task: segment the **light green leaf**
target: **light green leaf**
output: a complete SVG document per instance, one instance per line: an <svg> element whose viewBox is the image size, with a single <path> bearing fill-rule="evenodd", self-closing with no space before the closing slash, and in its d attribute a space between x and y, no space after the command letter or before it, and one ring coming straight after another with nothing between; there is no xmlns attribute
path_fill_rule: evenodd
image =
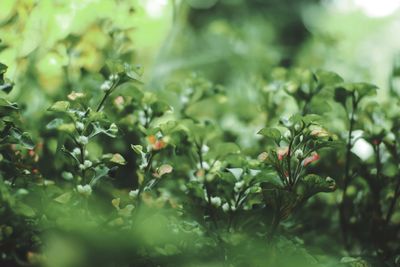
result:
<svg viewBox="0 0 400 267"><path fill-rule="evenodd" d="M127 162L126 161L121 154L117 153L115 155L114 153L110 160L110 162L111 162L121 165L125 165Z"/></svg>
<svg viewBox="0 0 400 267"><path fill-rule="evenodd" d="M68 203L70 201L72 194L71 192L68 192L64 193L56 198L54 200L59 203L64 204Z"/></svg>
<svg viewBox="0 0 400 267"><path fill-rule="evenodd" d="M59 101L55 102L48 110L50 111L61 112L66 112L68 109L70 105L71 104L67 101Z"/></svg>

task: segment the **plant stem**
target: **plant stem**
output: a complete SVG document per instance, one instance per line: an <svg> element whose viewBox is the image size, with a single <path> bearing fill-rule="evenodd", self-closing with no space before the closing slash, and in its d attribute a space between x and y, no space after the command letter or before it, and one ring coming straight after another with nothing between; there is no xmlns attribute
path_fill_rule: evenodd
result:
<svg viewBox="0 0 400 267"><path fill-rule="evenodd" d="M342 234L343 241L347 251L349 248L347 232L348 228L346 214L347 194L347 189L349 185L350 181L350 167L351 159L352 139L352 135L354 127L355 121L355 112L357 105L354 94L352 96L352 111L350 116L348 136L347 147L346 145L345 167L344 182L343 187L342 200L340 206L340 219Z"/></svg>
<svg viewBox="0 0 400 267"><path fill-rule="evenodd" d="M289 189L290 191L293 185L294 184L292 180L291 165L291 152L293 141L293 139L291 139L291 140L288 147L287 159L288 169L289 185Z"/></svg>
<svg viewBox="0 0 400 267"><path fill-rule="evenodd" d="M393 199L392 199L390 204L389 207L385 222L387 223L385 224L389 224L392 216L394 212L394 208L396 204L397 200L400 196L400 177L397 178L397 183L395 187L395 190Z"/></svg>
<svg viewBox="0 0 400 267"><path fill-rule="evenodd" d="M110 89L106 91L104 96L103 97L96 110L96 112L99 112L103 106L106 100L111 93L116 87L119 81L119 79L117 79L112 85Z"/></svg>

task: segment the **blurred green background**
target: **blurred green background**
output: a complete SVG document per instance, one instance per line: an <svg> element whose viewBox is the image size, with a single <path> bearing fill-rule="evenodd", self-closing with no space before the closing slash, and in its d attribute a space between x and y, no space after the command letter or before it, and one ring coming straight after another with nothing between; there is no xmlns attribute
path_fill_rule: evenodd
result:
<svg viewBox="0 0 400 267"><path fill-rule="evenodd" d="M68 1L54 0L2 0L0 4L0 35L1 39L0 58L9 68L9 76L17 83L17 88L13 93L13 98L30 99L29 110L36 111L42 104L41 99L53 98L62 94L62 88L79 87L80 77L86 72L98 72L106 59L117 57L143 65L145 70L145 80L156 87L172 76L178 77L189 70L200 71L214 81L226 84L238 84L243 77L260 70L265 70L273 66L292 66L330 69L350 80L366 80L386 89L393 61L399 51L400 41L396 34L400 31L399 1L349 0L298 0L294 1L286 0L134 0L130 1L72 0Z"/></svg>

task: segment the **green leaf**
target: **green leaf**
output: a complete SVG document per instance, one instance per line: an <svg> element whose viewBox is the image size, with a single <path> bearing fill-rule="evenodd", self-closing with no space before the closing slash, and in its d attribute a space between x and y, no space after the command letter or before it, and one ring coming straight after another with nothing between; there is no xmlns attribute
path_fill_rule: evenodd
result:
<svg viewBox="0 0 400 267"><path fill-rule="evenodd" d="M31 217L35 216L35 211L29 206L21 202L18 202L14 208L14 212L16 212L16 213L27 217Z"/></svg>
<svg viewBox="0 0 400 267"><path fill-rule="evenodd" d="M0 98L0 111L3 108L8 109L12 109L17 110L19 109L17 104L15 103L10 102L7 100L3 98Z"/></svg>
<svg viewBox="0 0 400 267"><path fill-rule="evenodd" d="M255 181L260 183L263 189L282 189L284 186L281 180L274 170L272 171L264 170L255 176Z"/></svg>
<svg viewBox="0 0 400 267"><path fill-rule="evenodd" d="M46 128L50 130L52 129L56 129L65 122L63 121L65 120L58 118L56 118L49 122L46 126Z"/></svg>
<svg viewBox="0 0 400 267"><path fill-rule="evenodd" d="M273 139L276 143L280 143L279 142L281 138L281 134L279 130L275 128L267 127L262 129L256 134L259 134L271 139Z"/></svg>
<svg viewBox="0 0 400 267"><path fill-rule="evenodd" d="M240 152L240 149L237 144L233 143L220 143L213 145L210 151L206 154L207 158L214 159L220 159L227 156L231 154L236 154Z"/></svg>
<svg viewBox="0 0 400 267"><path fill-rule="evenodd" d="M356 92L358 95L358 99L360 99L367 96L372 96L376 95L376 92L378 88L377 86L372 84L366 83L356 83L353 85L355 88Z"/></svg>
<svg viewBox="0 0 400 267"><path fill-rule="evenodd" d="M299 181L297 190L299 195L301 195L306 199L318 193L323 192L331 192L335 190L336 189L336 185L335 181L331 178L330 177L324 178L314 174L309 174Z"/></svg>
<svg viewBox="0 0 400 267"><path fill-rule="evenodd" d="M19 144L28 149L33 149L34 145L34 144L28 132L22 132L18 129L13 127L14 128L11 128L9 133L10 141L10 142Z"/></svg>
<svg viewBox="0 0 400 267"><path fill-rule="evenodd" d="M66 112L68 109L70 105L71 104L67 101L59 101L55 102L48 110L50 111L61 112Z"/></svg>
<svg viewBox="0 0 400 267"><path fill-rule="evenodd" d="M283 219L287 217L296 206L298 202L298 197L295 193L287 191L288 190L274 189L264 189L262 190L263 194L263 197L266 205L273 208L275 212L276 212L280 219Z"/></svg>
<svg viewBox="0 0 400 267"><path fill-rule="evenodd" d="M1 63L0 64L0 85L4 84L5 83L4 78L4 73L6 72L8 67L5 65Z"/></svg>
<svg viewBox="0 0 400 267"><path fill-rule="evenodd" d="M8 94L12 89L14 85L12 84L14 83L7 82L3 84L0 84L0 91L3 91Z"/></svg>
<svg viewBox="0 0 400 267"><path fill-rule="evenodd" d="M369 83L343 83L335 89L335 99L337 102L344 103L346 98L354 93L354 97L355 96L357 101L359 101L363 98L367 96L372 96L376 95L376 92L378 88L377 86Z"/></svg>
<svg viewBox="0 0 400 267"><path fill-rule="evenodd" d="M64 193L56 198L54 200L59 203L64 204L68 203L70 201L72 194L71 192L68 192Z"/></svg>
<svg viewBox="0 0 400 267"><path fill-rule="evenodd" d="M131 147L135 153L139 154L140 155L144 153L143 151L143 147L140 145L131 145Z"/></svg>
<svg viewBox="0 0 400 267"><path fill-rule="evenodd" d="M324 86L334 85L338 83L342 83L344 79L337 74L333 72L321 70L317 70L315 73L315 76L318 83L320 87L326 87Z"/></svg>
<svg viewBox="0 0 400 267"><path fill-rule="evenodd" d="M110 162L111 162L121 165L125 165L127 163L125 159L124 160L123 156L118 153L115 154L114 153L110 160Z"/></svg>
<svg viewBox="0 0 400 267"><path fill-rule="evenodd" d="M26 148L28 149L32 149L34 148L34 144L29 133L25 132L23 132L20 138L20 144Z"/></svg>

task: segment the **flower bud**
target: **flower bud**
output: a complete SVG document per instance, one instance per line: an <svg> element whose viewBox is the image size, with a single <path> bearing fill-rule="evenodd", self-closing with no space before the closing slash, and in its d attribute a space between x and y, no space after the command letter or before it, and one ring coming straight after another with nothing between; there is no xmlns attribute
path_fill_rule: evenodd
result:
<svg viewBox="0 0 400 267"><path fill-rule="evenodd" d="M82 185L78 185L77 188L78 193L86 197L90 196L92 192L92 189L90 185L88 184L87 184L83 186Z"/></svg>
<svg viewBox="0 0 400 267"><path fill-rule="evenodd" d="M82 145L86 145L88 143L88 139L87 137L82 135L83 136L79 136L77 139L77 142Z"/></svg>
<svg viewBox="0 0 400 267"><path fill-rule="evenodd" d="M296 155L294 156L298 159L300 159L303 155L303 151L301 149L297 149L294 154Z"/></svg>
<svg viewBox="0 0 400 267"><path fill-rule="evenodd" d="M244 181L238 181L240 182L236 182L234 187L234 191L237 192L238 192L242 189L244 185Z"/></svg>
<svg viewBox="0 0 400 267"><path fill-rule="evenodd" d="M230 209L229 204L228 203L224 203L222 206L222 208L224 212L228 212Z"/></svg>
<svg viewBox="0 0 400 267"><path fill-rule="evenodd" d="M260 161L265 161L268 157L268 153L266 152L262 152L262 153L258 155L257 159Z"/></svg>
<svg viewBox="0 0 400 267"><path fill-rule="evenodd" d="M83 131L84 129L84 124L81 122L76 122L75 126L78 131Z"/></svg>
<svg viewBox="0 0 400 267"><path fill-rule="evenodd" d="M100 89L104 91L106 91L110 90L112 86L112 82L108 80L106 81L101 85Z"/></svg>
<svg viewBox="0 0 400 267"><path fill-rule="evenodd" d="M137 198L139 193L139 189L135 189L137 190L132 190L129 192L129 196L131 199L135 199Z"/></svg>
<svg viewBox="0 0 400 267"><path fill-rule="evenodd" d="M85 159L84 164L85 169L90 168L92 166L92 162L90 160L86 160Z"/></svg>
<svg viewBox="0 0 400 267"><path fill-rule="evenodd" d="M220 207L222 202L220 197L211 197L210 200L211 200L211 204L217 207Z"/></svg>
<svg viewBox="0 0 400 267"><path fill-rule="evenodd" d="M73 179L73 174L71 172L67 172L65 171L61 173L63 179L64 178L65 180L69 180L68 181Z"/></svg>
<svg viewBox="0 0 400 267"><path fill-rule="evenodd" d="M73 155L75 156L79 156L81 154L81 150L78 148L74 148L72 152Z"/></svg>
<svg viewBox="0 0 400 267"><path fill-rule="evenodd" d="M115 123L112 123L109 128L110 133L114 135L118 133L118 128Z"/></svg>
<svg viewBox="0 0 400 267"><path fill-rule="evenodd" d="M118 79L119 78L118 74L112 74L109 76L109 80L114 81Z"/></svg>

